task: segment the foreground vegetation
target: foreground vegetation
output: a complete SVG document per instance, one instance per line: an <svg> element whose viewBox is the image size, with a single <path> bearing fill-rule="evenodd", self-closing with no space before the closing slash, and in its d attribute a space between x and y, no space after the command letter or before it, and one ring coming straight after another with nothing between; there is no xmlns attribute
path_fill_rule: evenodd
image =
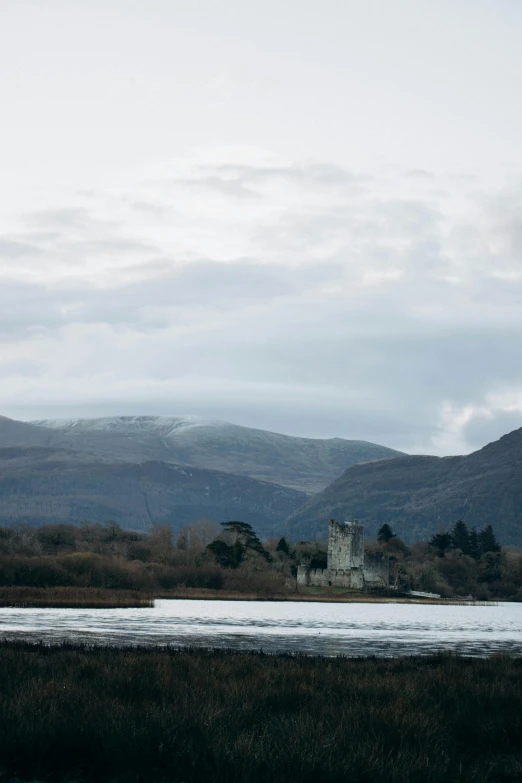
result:
<svg viewBox="0 0 522 783"><path fill-rule="evenodd" d="M6 644L0 645L0 779L67 781L205 783L291 783L340 783L349 780L365 783L477 783L521 780L522 776L522 661L500 657L477 661L446 657L423 659L368 660L330 659L203 651L125 651L110 649L50 648Z"/></svg>
<svg viewBox="0 0 522 783"><path fill-rule="evenodd" d="M248 524L236 521L219 525L209 520L199 520L181 530L175 542L170 526L156 526L147 534L121 529L117 524L49 525L37 528L22 526L0 529L0 605L8 605L8 597L23 598L14 588L40 588L40 594L32 593L32 601L47 605L123 605L125 590L130 607L136 604L138 592L146 601L151 597L176 597L219 594L223 597L291 598L309 595L316 600L349 600L347 591L343 597L326 588L319 592L296 591L295 569L301 561L315 568L326 568L326 542L290 542L282 538L261 542ZM429 542L421 542L408 546L385 524L377 538L366 542L368 551L385 553L390 559L390 583L399 592L418 590L440 594L446 599L472 597L477 600L522 600L522 552L513 548L500 548L490 527L478 532L468 530L463 522L457 522L448 533L439 533ZM67 596L62 588L70 588L71 603L51 603Z"/></svg>
<svg viewBox="0 0 522 783"><path fill-rule="evenodd" d="M80 608L135 608L152 607L154 603L153 599L142 592L135 591L85 587L0 587L0 607L29 607Z"/></svg>

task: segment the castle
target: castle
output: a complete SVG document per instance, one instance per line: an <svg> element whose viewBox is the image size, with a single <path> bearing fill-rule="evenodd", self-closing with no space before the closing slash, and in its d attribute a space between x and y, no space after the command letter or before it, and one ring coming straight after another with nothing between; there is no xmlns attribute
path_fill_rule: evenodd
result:
<svg viewBox="0 0 522 783"><path fill-rule="evenodd" d="M298 566L297 577L297 585L352 587L350 588L361 589L365 587L388 587L389 581L389 562L388 557L381 554L375 555L364 554L364 528L356 521L349 523L339 523L335 520L329 520L329 531L326 569L313 569L305 565Z"/></svg>

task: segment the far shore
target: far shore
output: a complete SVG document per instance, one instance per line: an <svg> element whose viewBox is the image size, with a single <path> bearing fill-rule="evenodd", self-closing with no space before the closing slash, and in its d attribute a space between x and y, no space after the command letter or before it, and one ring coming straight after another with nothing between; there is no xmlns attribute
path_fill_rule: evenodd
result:
<svg viewBox="0 0 522 783"><path fill-rule="evenodd" d="M334 603L386 603L444 605L493 605L498 602L488 602L471 599L422 597L403 594L394 594L390 591L382 592L360 592L342 588L302 588L293 592L271 594L265 593L228 591L202 588L185 588L146 592L116 589L83 587L66 587L38 588L13 586L0 588L0 607L35 608L152 608L156 599L181 600L258 601L267 602L311 602Z"/></svg>
<svg viewBox="0 0 522 783"><path fill-rule="evenodd" d="M152 608L154 604L153 596L145 592L128 590L86 587L47 587L5 586L0 588L0 607L37 608Z"/></svg>
<svg viewBox="0 0 522 783"><path fill-rule="evenodd" d="M316 588L305 588L298 591L281 594L243 593L227 591L192 588L155 592L154 597L158 599L189 600L261 601L282 602L311 602L334 603L385 603L451 605L496 605L498 601L479 601L474 599L421 597L402 594L391 594L390 590L382 594L376 592L368 593L342 589Z"/></svg>

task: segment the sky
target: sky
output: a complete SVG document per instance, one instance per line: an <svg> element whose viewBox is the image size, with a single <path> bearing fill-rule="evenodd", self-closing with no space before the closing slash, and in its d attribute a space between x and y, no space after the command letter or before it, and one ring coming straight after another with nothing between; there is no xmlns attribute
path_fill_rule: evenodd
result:
<svg viewBox="0 0 522 783"><path fill-rule="evenodd" d="M413 453L450 454L470 452L522 425L522 9L518 0L190 0L0 0L0 414L21 419L138 414L192 414L300 436L366 439Z"/></svg>

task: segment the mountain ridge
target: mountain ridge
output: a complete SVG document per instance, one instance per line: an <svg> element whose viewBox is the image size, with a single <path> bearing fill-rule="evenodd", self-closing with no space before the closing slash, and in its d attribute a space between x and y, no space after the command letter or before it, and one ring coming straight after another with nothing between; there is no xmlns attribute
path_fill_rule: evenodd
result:
<svg viewBox="0 0 522 783"><path fill-rule="evenodd" d="M37 427L44 444L69 448L133 462L142 462L150 459L227 472L258 479L312 494L324 488L347 467L355 462L394 457L402 453L384 446L364 441L337 438L325 439L302 438L193 416L121 416L77 419L39 419L29 424Z"/></svg>
<svg viewBox="0 0 522 783"><path fill-rule="evenodd" d="M424 455L410 455L350 466L340 477L290 515L286 522L288 535L314 537L323 535L329 518L357 518L366 526L368 533L375 534L379 526L386 522L408 541L428 538L443 528L448 529L458 518L477 528L492 522L502 543L522 545L522 428L512 432L468 455L461 456L439 457Z"/></svg>

